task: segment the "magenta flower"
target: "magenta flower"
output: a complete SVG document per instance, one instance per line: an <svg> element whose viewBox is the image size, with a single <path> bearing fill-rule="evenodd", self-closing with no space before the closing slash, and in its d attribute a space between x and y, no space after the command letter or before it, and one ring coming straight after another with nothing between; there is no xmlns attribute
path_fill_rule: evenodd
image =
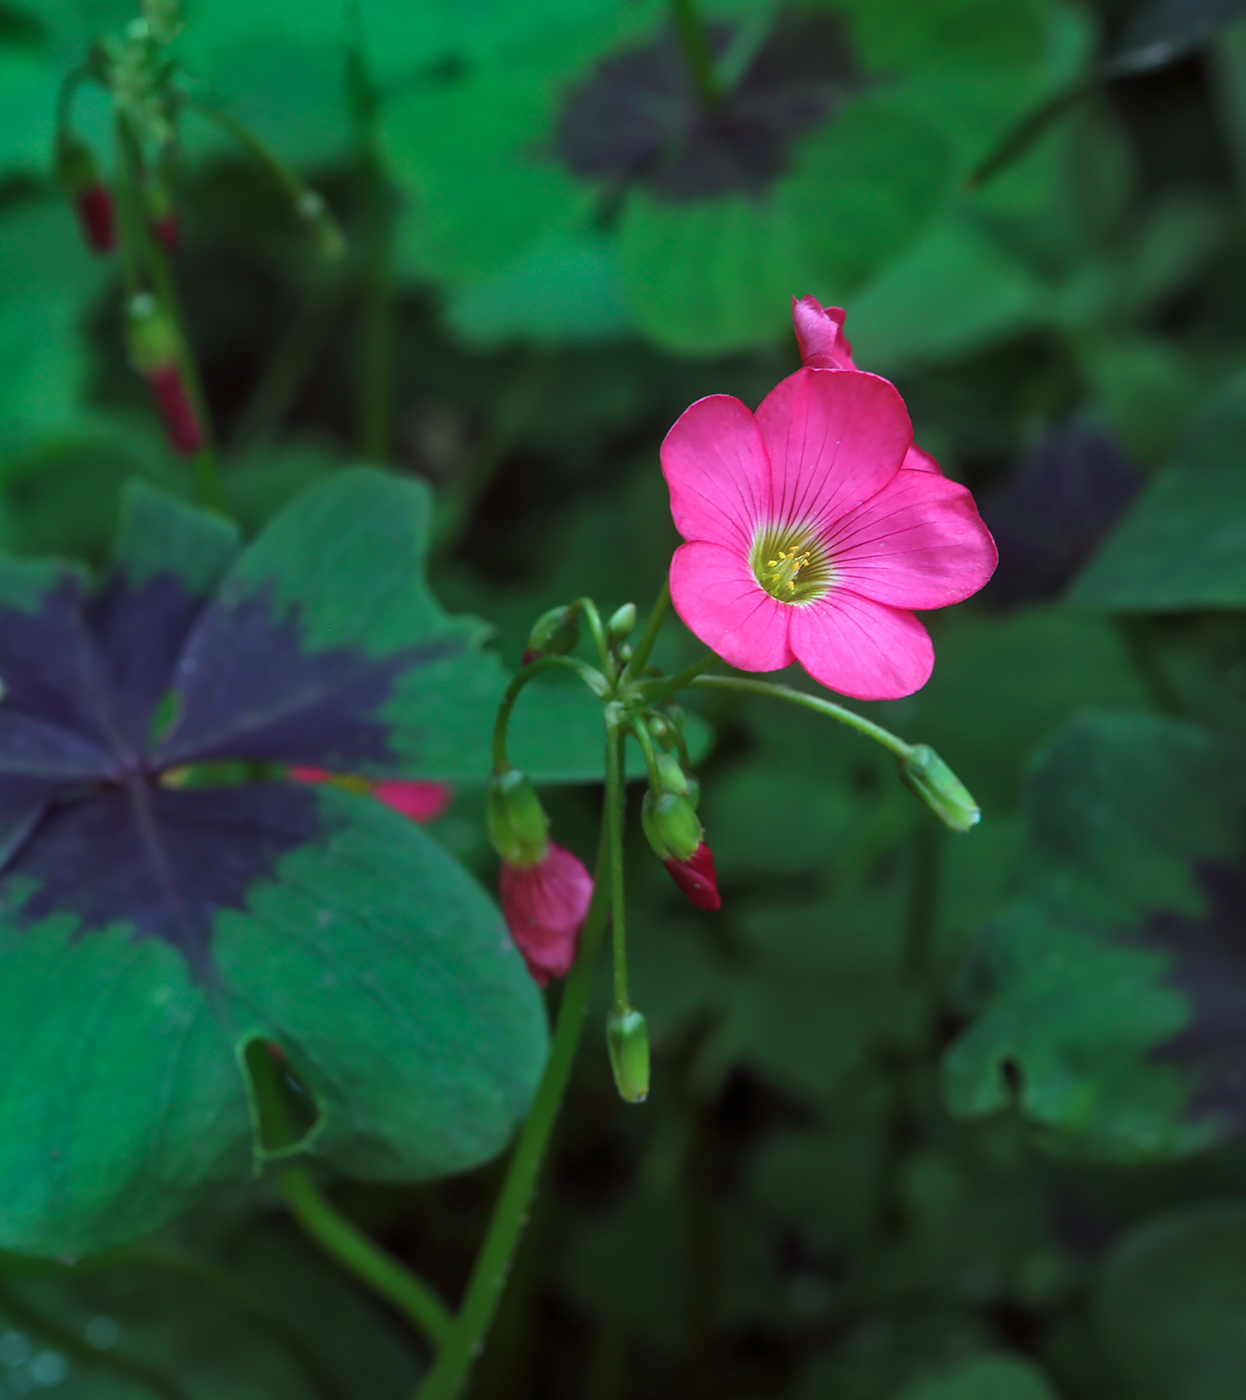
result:
<svg viewBox="0 0 1246 1400"><path fill-rule="evenodd" d="M688 627L728 663L747 671L773 671L797 661L826 687L862 700L898 698L921 688L934 667L931 638L911 610L939 608L962 600L985 585L998 559L968 490L944 477L926 453L913 453L911 424L901 397L888 380L852 368L803 368L780 383L753 413L736 398L716 394L690 406L667 435L661 454L676 526L685 541L671 560L672 603ZM825 312L825 323L797 315L803 349L809 357L851 359L840 321Z"/></svg>
<svg viewBox="0 0 1246 1400"><path fill-rule="evenodd" d="M565 977L574 960L578 935L592 898L593 880L586 868L569 850L549 841L543 856L532 864L516 865L503 860L499 872L499 892L504 919L533 979L543 987L551 977Z"/></svg>
<svg viewBox="0 0 1246 1400"><path fill-rule="evenodd" d="M286 771L293 780L305 783L332 783L352 791L367 792L402 815L419 824L432 822L444 813L452 798L452 789L444 783L416 780L371 780L351 775L336 775L324 770L302 766L292 766Z"/></svg>

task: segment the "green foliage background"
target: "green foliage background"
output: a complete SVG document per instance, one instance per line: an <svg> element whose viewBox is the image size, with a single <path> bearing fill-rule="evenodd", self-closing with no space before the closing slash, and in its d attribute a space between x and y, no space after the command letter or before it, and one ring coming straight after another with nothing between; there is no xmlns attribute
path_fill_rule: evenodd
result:
<svg viewBox="0 0 1246 1400"><path fill-rule="evenodd" d="M184 233L175 269L222 450L226 508L250 536L300 491L370 452L379 415L388 467L432 483L433 586L448 609L487 618L510 665L540 611L588 592L606 609L655 596L675 541L656 459L662 433L693 398L728 391L753 404L797 362L786 318L792 293L845 305L858 365L896 379L921 442L1001 520L1002 577L982 598L930 618L939 664L925 691L869 713L941 752L983 803L983 824L965 837L942 832L899 785L890 762L858 736L751 698L695 702L708 739L702 810L725 898L718 915L691 912L638 838L629 849L634 993L655 1038L654 1094L641 1109L618 1103L599 1043L590 1035L539 1205L471 1393L475 1399L1238 1400L1246 1385L1246 873L1242 864L1246 674L1246 36L1227 5L1174 0L1145 14L1123 0L808 0L783 14L839 25L854 58L832 114L791 138L780 170L760 188L664 196L646 173L616 182L571 171L557 143L558 112L612 55L658 43L666 12L651 0L206 1L192 6L174 52L217 101L325 193L347 236L347 257L328 265L260 166L188 113L173 187ZM129 1400L169 1384L189 1397L404 1396L424 1360L393 1321L293 1236L264 1186L238 1173L232 1186L157 1239L88 1265L0 1259L0 1393ZM190 499L191 474L165 445L119 343L117 266L89 256L48 170L57 87L94 35L131 19L129 0L13 0L0 7L0 546L101 561L130 476ZM498 1179L496 1167L422 1186L333 1185L345 1209L453 1297L461 1288ZM1174 63L1091 87L981 187L969 177L1026 115L1121 51L1148 25L1172 41ZM468 781L432 834L487 882L492 878L479 790ZM706 0L743 71L781 12L762 0ZM549 790L557 837L587 858L596 838L592 789ZM103 151L108 112L87 95L76 124ZM696 646L674 625L655 659L676 669Z"/></svg>

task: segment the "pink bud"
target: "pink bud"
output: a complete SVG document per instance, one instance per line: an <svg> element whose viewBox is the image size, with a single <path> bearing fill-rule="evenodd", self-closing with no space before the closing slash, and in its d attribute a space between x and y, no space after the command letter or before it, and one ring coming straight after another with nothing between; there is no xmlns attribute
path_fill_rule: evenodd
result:
<svg viewBox="0 0 1246 1400"><path fill-rule="evenodd" d="M181 373L176 363L170 361L145 370L144 374L158 403L168 438L177 451L189 456L198 451L203 441L201 429L185 391Z"/></svg>
<svg viewBox="0 0 1246 1400"><path fill-rule="evenodd" d="M663 862L671 877L696 908L704 910L717 910L721 905L721 898L717 889L715 864L712 852L703 840L689 858L682 861L672 856Z"/></svg>
<svg viewBox="0 0 1246 1400"><path fill-rule="evenodd" d="M793 298L793 317L796 337L800 348L804 367L816 369L855 369L850 344L842 330L846 313L842 308L824 308L812 295L799 299Z"/></svg>
<svg viewBox="0 0 1246 1400"><path fill-rule="evenodd" d="M180 223L177 212L171 210L153 219L150 224L151 234L171 253L177 253L180 243Z"/></svg>
<svg viewBox="0 0 1246 1400"><path fill-rule="evenodd" d="M551 976L565 977L574 960L579 931L586 916L593 892L593 879L583 864L569 851L550 841L542 858L529 865L501 864L499 886L504 919L533 979L543 987Z"/></svg>
<svg viewBox="0 0 1246 1400"><path fill-rule="evenodd" d="M85 241L93 251L104 254L115 246L115 229L112 197L109 188L98 182L80 191L73 198Z"/></svg>

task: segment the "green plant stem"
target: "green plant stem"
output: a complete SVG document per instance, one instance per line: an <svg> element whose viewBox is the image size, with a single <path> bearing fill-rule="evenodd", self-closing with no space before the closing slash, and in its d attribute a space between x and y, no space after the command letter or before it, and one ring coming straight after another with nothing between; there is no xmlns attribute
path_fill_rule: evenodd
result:
<svg viewBox="0 0 1246 1400"><path fill-rule="evenodd" d="M643 632L637 643L632 656L624 672L624 681L640 675L652 651L670 606L669 579L666 579L650 613Z"/></svg>
<svg viewBox="0 0 1246 1400"><path fill-rule="evenodd" d="M118 244L127 296L133 298L144 291L141 256L146 237L139 195L138 173L134 167L139 154L124 114L117 113L114 126L116 157L113 192L116 206L119 233Z"/></svg>
<svg viewBox="0 0 1246 1400"><path fill-rule="evenodd" d="M642 752L650 786L656 796L662 792L662 781L652 740L642 716L632 713L629 722L630 728Z"/></svg>
<svg viewBox="0 0 1246 1400"><path fill-rule="evenodd" d="M701 659L672 676L646 684L642 688L643 697L646 704L654 705L681 689L689 687L711 667L721 661L715 652L710 651L703 655Z"/></svg>
<svg viewBox="0 0 1246 1400"><path fill-rule="evenodd" d="M588 623L601 666L605 670L610 665L610 648L599 612L593 599L584 595L576 601Z"/></svg>
<svg viewBox="0 0 1246 1400"><path fill-rule="evenodd" d="M624 868L624 839L626 804L626 791L623 760L623 731L620 724L608 720L608 739L606 749L606 827L609 838L609 869L612 911L611 921L614 1005L617 1011L629 1007L627 977Z"/></svg>
<svg viewBox="0 0 1246 1400"><path fill-rule="evenodd" d="M1045 101L1019 121L1005 136L995 148L967 177L969 187L975 189L984 185L1026 153L1030 147L1053 124L1084 99L1099 89L1104 75L1096 74L1089 79L1078 81Z"/></svg>
<svg viewBox="0 0 1246 1400"><path fill-rule="evenodd" d="M87 1369L100 1371L141 1386L167 1400L189 1400L187 1393L173 1377L158 1370L139 1358L114 1348L106 1352L96 1348L63 1323L48 1316L4 1283L0 1281L0 1312L13 1322L45 1340L70 1359Z"/></svg>
<svg viewBox="0 0 1246 1400"><path fill-rule="evenodd" d="M435 1291L377 1246L370 1238L332 1206L302 1167L288 1162L275 1169L272 1177L295 1218L314 1241L349 1272L400 1311L438 1348L445 1345L452 1332L453 1318Z"/></svg>
<svg viewBox="0 0 1246 1400"><path fill-rule="evenodd" d="M594 694L602 696L604 688L604 678L586 663L573 657L557 655L539 658L517 672L510 682L499 705L493 733L492 748L494 773L505 772L510 766L507 754L506 739L509 722L515 704L524 687L542 673L556 669L570 670L581 678Z"/></svg>
<svg viewBox="0 0 1246 1400"><path fill-rule="evenodd" d="M576 961L564 987L549 1058L531 1110L522 1129L460 1309L447 1342L434 1365L415 1394L414 1400L454 1400L465 1384L472 1362L480 1349L502 1293L571 1072L582 1031L595 961L603 932L609 901L610 819L608 813L613 796L608 789L592 899L582 930ZM619 746L621 737L616 729L607 736L607 746ZM607 758L606 775L618 770L618 757Z"/></svg>
<svg viewBox="0 0 1246 1400"><path fill-rule="evenodd" d="M262 1043L251 1043L246 1056L258 1120L260 1142L275 1158L271 1178L301 1227L331 1258L406 1316L438 1348L449 1334L452 1319L448 1310L433 1290L378 1246L326 1199L304 1167L288 1155L276 1155L294 1150L299 1136L292 1119L282 1068Z"/></svg>
<svg viewBox="0 0 1246 1400"><path fill-rule="evenodd" d="M707 108L713 108L722 98L722 88L715 67L705 27L694 0L669 0L673 25L680 45L686 67L699 100Z"/></svg>
<svg viewBox="0 0 1246 1400"><path fill-rule="evenodd" d="M905 758L911 753L912 747L893 733L842 706L783 685L734 677L704 677L688 683L699 689L709 689L754 694L784 700L834 719L872 738L900 758Z"/></svg>

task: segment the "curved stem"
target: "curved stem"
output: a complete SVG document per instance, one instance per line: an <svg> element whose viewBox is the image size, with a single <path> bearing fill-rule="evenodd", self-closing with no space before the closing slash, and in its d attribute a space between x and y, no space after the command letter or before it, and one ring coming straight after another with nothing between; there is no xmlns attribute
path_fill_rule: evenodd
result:
<svg viewBox="0 0 1246 1400"><path fill-rule="evenodd" d="M504 1287L570 1075L581 1036L593 970L607 914L610 821L603 821L592 899L580 937L578 955L564 988L548 1061L531 1110L518 1139L481 1251L449 1338L432 1369L417 1390L413 1400L453 1400L462 1389L475 1356L480 1350Z"/></svg>
<svg viewBox="0 0 1246 1400"><path fill-rule="evenodd" d="M623 766L623 732L620 725L609 723L606 751L606 826L609 836L610 861L609 865L612 911L613 995L616 1010L629 1007L627 979L624 870L624 831L626 804L626 793Z"/></svg>
<svg viewBox="0 0 1246 1400"><path fill-rule="evenodd" d="M510 766L507 756L506 737L510 717L519 694L525 686L543 672L553 669L571 670L580 677L594 694L603 695L604 680L595 670L584 662L572 657L558 655L539 658L517 672L508 685L499 706L494 728L492 746L494 773L505 772Z"/></svg>
<svg viewBox="0 0 1246 1400"><path fill-rule="evenodd" d="M654 681L642 688L643 697L646 704L655 704L679 690L690 686L712 666L721 661L716 653L709 651L699 660L673 676Z"/></svg>
<svg viewBox="0 0 1246 1400"><path fill-rule="evenodd" d="M642 753L650 786L656 796L662 791L662 781L652 740L642 716L633 713L628 721Z"/></svg>
<svg viewBox="0 0 1246 1400"><path fill-rule="evenodd" d="M311 1238L348 1271L404 1314L437 1347L444 1346L451 1333L453 1319L448 1309L432 1289L384 1251L329 1203L303 1167L288 1163L275 1170L272 1177L296 1219Z"/></svg>
<svg viewBox="0 0 1246 1400"><path fill-rule="evenodd" d="M588 622L602 669L608 669L611 660L609 645L599 611L592 598L585 596L576 600Z"/></svg>
<svg viewBox="0 0 1246 1400"><path fill-rule="evenodd" d="M842 706L783 685L734 677L704 677L691 682L695 688L732 691L759 695L784 700L837 720L875 740L900 758L909 757L913 747L889 731Z"/></svg>
<svg viewBox="0 0 1246 1400"><path fill-rule="evenodd" d="M638 641L633 654L624 672L623 679L628 680L640 674L651 653L670 606L669 579L666 579L650 613L644 630Z"/></svg>

